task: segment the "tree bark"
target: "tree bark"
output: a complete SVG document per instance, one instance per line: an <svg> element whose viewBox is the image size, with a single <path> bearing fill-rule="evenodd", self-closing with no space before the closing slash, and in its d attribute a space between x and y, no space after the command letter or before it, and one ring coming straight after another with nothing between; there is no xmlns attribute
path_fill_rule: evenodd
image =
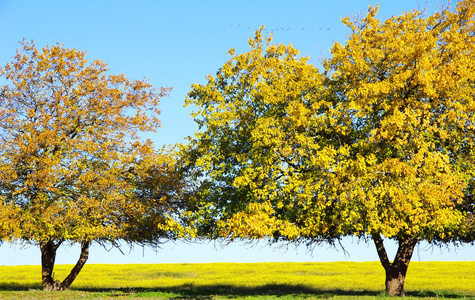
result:
<svg viewBox="0 0 475 300"><path fill-rule="evenodd" d="M80 256L76 264L73 268L70 273L64 280L61 284L63 290L70 289L70 287L73 282L76 278L79 273L82 269L88 258L89 252L89 248L90 242L86 241L85 241L81 243L81 251Z"/></svg>
<svg viewBox="0 0 475 300"><path fill-rule="evenodd" d="M86 241L81 243L81 251L80 256L76 264L71 271L67 277L61 283L59 280L55 280L53 275L56 252L60 245L61 245L62 241L56 242L49 240L50 241L40 243L41 254L42 268L42 279L43 291L54 291L69 290L71 285L76 278L79 273L82 269L88 258L90 242Z"/></svg>
<svg viewBox="0 0 475 300"><path fill-rule="evenodd" d="M43 291L53 291L59 289L59 281L54 282L53 274L56 255L56 252L59 246L61 245L62 241L54 242L53 240L49 240L45 242L40 242L41 257L42 269L42 281Z"/></svg>
<svg viewBox="0 0 475 300"><path fill-rule="evenodd" d="M386 274L386 293L392 296L404 296L404 283L410 261L415 247L419 240L414 237L402 237L398 238L398 249L394 261L391 263L388 258L381 236L375 233L372 237L376 247L381 263L385 270Z"/></svg>

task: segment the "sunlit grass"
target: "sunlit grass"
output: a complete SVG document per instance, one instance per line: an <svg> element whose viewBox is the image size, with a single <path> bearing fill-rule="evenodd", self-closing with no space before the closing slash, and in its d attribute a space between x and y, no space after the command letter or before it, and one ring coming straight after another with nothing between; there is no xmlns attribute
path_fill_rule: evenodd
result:
<svg viewBox="0 0 475 300"><path fill-rule="evenodd" d="M333 262L329 263L254 263L250 264L234 263L190 264L128 264L122 265L92 264L86 265L72 286L71 298L74 293L88 293L78 297L90 297L95 291L101 298L107 290L113 298L134 296L147 297L148 293L152 293L152 297L165 299L169 297L176 297L176 293L201 293L217 295L224 297L237 293L246 296L263 294L267 296L286 294L288 296L296 294L303 298L307 295L330 296L357 295L358 299L380 295L384 290L384 271L379 262ZM407 294L419 297L430 296L475 296L475 262L411 262L405 286ZM0 293L0 298L11 297L16 293L21 297L30 295L34 297L34 291L22 292L22 290L41 289L41 271L39 266L0 266L0 288L13 291ZM65 277L71 266L67 265L58 265L55 269L55 276L59 279ZM41 293L42 297L47 294ZM51 297L60 296L55 294Z"/></svg>

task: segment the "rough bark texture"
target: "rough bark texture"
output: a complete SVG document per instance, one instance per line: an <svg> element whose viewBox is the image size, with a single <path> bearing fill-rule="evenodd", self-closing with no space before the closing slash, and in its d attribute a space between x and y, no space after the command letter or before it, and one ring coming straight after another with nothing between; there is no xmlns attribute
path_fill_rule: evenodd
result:
<svg viewBox="0 0 475 300"><path fill-rule="evenodd" d="M48 241L40 243L41 256L42 270L42 281L43 291L51 291L59 289L59 281L55 282L53 278L53 273L56 255L56 252L62 241L56 242L49 240Z"/></svg>
<svg viewBox="0 0 475 300"><path fill-rule="evenodd" d="M398 238L398 249L394 261L391 263L388 258L381 236L377 234L372 236L381 262L386 272L386 292L392 296L404 296L404 283L408 267L415 247L418 242L418 239L413 237L406 237Z"/></svg>
<svg viewBox="0 0 475 300"><path fill-rule="evenodd" d="M56 252L61 243L62 242L55 242L50 240L50 241L40 243L41 254L42 262L42 277L43 291L53 291L68 290L75 279L79 273L82 269L88 258L90 242L85 241L81 243L81 251L80 256L76 264L73 268L68 276L67 276L62 283L58 280L54 280L53 274Z"/></svg>
<svg viewBox="0 0 475 300"><path fill-rule="evenodd" d="M76 264L73 268L70 273L61 284L64 290L65 289L69 289L71 285L76 278L79 273L82 269L88 258L89 252L89 247L90 243L88 242L82 242L81 245L81 251L80 256Z"/></svg>

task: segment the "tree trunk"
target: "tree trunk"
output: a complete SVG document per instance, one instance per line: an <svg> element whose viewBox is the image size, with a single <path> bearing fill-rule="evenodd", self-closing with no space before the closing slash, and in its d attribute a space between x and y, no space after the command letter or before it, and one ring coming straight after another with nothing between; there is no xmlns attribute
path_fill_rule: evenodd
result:
<svg viewBox="0 0 475 300"><path fill-rule="evenodd" d="M413 237L402 237L398 238L398 249L394 261L391 263L388 258L381 236L375 233L372 237L375 243L379 258L386 272L386 293L392 296L404 296L404 283L408 267L415 247L418 242L418 239Z"/></svg>
<svg viewBox="0 0 475 300"><path fill-rule="evenodd" d="M85 241L81 243L81 251L80 256L76 264L73 268L70 273L61 284L63 290L68 289L70 289L70 287L73 282L76 278L79 273L82 269L88 258L89 252L89 248L90 242Z"/></svg>
<svg viewBox="0 0 475 300"><path fill-rule="evenodd" d="M54 281L53 275L56 253L56 252L62 241L56 243L52 240L49 240L45 242L40 242L41 257L42 269L42 281L43 291L53 291L58 289L60 285L59 281Z"/></svg>
<svg viewBox="0 0 475 300"><path fill-rule="evenodd" d="M394 296L404 296L404 283L407 270L407 266L403 266L402 268L398 269L391 267L387 270L386 271L386 291L389 295Z"/></svg>
<svg viewBox="0 0 475 300"><path fill-rule="evenodd" d="M76 264L73 268L68 276L67 276L62 283L58 280L54 280L53 274L56 252L60 245L61 245L62 241L56 243L50 239L49 241L40 243L41 254L42 268L42 279L43 291L52 291L69 290L71 285L79 273L82 269L88 258L90 242L85 241L81 243L81 251L80 256Z"/></svg>

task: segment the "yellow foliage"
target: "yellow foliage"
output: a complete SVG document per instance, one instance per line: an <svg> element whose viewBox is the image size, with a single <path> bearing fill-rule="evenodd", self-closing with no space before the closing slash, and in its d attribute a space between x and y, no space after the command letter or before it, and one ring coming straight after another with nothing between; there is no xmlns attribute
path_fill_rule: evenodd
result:
<svg viewBox="0 0 475 300"><path fill-rule="evenodd" d="M261 27L249 41L250 52L236 55L234 48L228 54L232 56L214 76L209 76L206 84L194 84L186 102L199 108L193 115L201 130L190 143L191 161L202 171L205 178L201 198L210 215L208 222L212 224L214 218L225 236L279 239L305 239L332 238L347 234L376 234L388 237L412 236L418 239L448 238L453 234L464 216L458 205L464 200L469 180L473 180L475 93L472 74L475 69L474 1L460 1L455 10L424 17L421 12L413 11L382 21L376 18L378 7L370 7L367 16L358 22L344 19L351 32L345 45L334 43L331 57L324 61L325 72L320 71L290 45L272 44L272 37L263 39Z"/></svg>
<svg viewBox="0 0 475 300"><path fill-rule="evenodd" d="M225 217L218 225L222 235L236 237L248 236L253 238L281 236L287 239L298 238L298 227L295 220L281 219L286 210L298 211L311 202L313 195L319 187L311 177L301 172L301 168L315 160L322 164L322 169L328 168L333 161L334 149L321 144L314 132L325 132L329 118L324 115L316 115L315 112L331 105L325 97L325 90L322 84L323 76L316 68L309 64L306 57L297 57L298 51L290 45L274 45L271 37L262 40L262 27L249 42L251 49L248 53L236 54L233 49L229 53L232 57L215 76L208 76L208 83L204 85L195 84L187 99L187 103L197 105L198 111L193 114L200 126L206 127L206 131L197 134L190 147L194 164L206 172L213 184L203 197L223 197L215 200L223 203ZM211 202L211 210L219 213L220 203ZM205 199L202 207L207 207Z"/></svg>
<svg viewBox="0 0 475 300"><path fill-rule="evenodd" d="M102 60L88 63L83 52L58 45L37 50L33 44L24 41L22 51L18 51L13 62L0 69L0 74L10 84L0 87L0 174L2 205L0 212L0 227L2 239L15 239L35 243L67 240L74 242L98 240L105 241L129 238L131 242L143 240L130 232L150 215L157 218L150 222L148 230L154 238L182 236L186 230L174 220L180 205L167 201L167 193L180 197L175 192L180 190L181 180L173 177L175 160L169 158L174 154L155 151L151 142L141 140L137 134L144 131L154 131L159 127L158 106L160 98L167 95L169 88L154 89L147 81L128 80L124 75L107 75L108 67ZM160 170L169 185L161 184L163 199L151 199L156 195L138 197L140 191L144 190L143 181L149 174L151 169Z"/></svg>
<svg viewBox="0 0 475 300"><path fill-rule="evenodd" d="M357 24L345 18L344 23L353 30L345 46L336 43L332 50L332 57L324 62L328 73L332 73L332 89L340 95L334 115L352 115L343 126L349 126L348 132L361 137L351 144L349 155L339 171L339 193L359 195L351 198L340 197L337 206L342 205L338 210L351 210L360 221L349 225L349 214L342 214L338 221L344 230L380 234L390 237L405 235L431 239L435 235L444 238L461 222L462 213L453 208L463 200L467 176L458 165L468 158L455 148L462 144L472 148L474 138L466 131L473 126L474 88L469 70L474 70L475 41L472 33L474 28L474 1L461 1L454 12L447 11L424 18L418 10L393 17L383 22L376 18L377 8L370 8L368 15Z"/></svg>
<svg viewBox="0 0 475 300"><path fill-rule="evenodd" d="M248 206L247 211L235 213L233 216L224 222L218 222L218 226L222 228L223 233L222 234L232 239L238 238L249 239L271 238L276 232L291 239L296 239L298 236L298 228L293 224L277 219L273 215L275 212L268 201L264 203L250 203Z"/></svg>

